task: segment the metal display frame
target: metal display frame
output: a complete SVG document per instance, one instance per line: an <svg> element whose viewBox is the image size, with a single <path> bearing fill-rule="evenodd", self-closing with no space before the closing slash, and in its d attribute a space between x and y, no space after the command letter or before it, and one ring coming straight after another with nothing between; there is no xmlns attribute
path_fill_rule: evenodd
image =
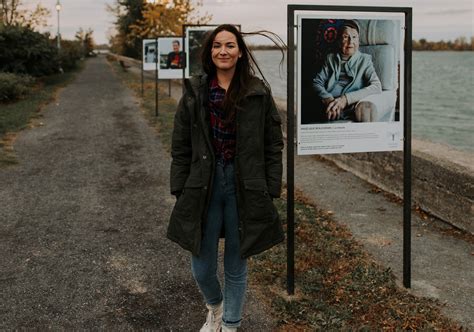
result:
<svg viewBox="0 0 474 332"><path fill-rule="evenodd" d="M185 46L183 40L183 36L179 35L178 36L170 35L161 35L157 37L157 39L164 38L171 38L182 41L181 42L182 51L183 53L185 52L184 47ZM175 79L179 79L177 78L161 78L164 79L168 80ZM159 39L158 41L158 47L160 44ZM158 58L160 54L158 49ZM181 69L177 69L175 70L179 70ZM185 67L186 66L182 67L185 68Z"/></svg>
<svg viewBox="0 0 474 332"><path fill-rule="evenodd" d="M142 46L141 51L141 95L143 98L144 92L144 80L145 82L144 73L145 72L144 65L144 55L143 51L144 49L143 45L145 40L155 40L155 47L156 45L156 38L141 38L141 42ZM148 69L147 71L149 71Z"/></svg>
<svg viewBox="0 0 474 332"><path fill-rule="evenodd" d="M152 71L155 69L153 68L145 70L144 68L145 66L143 59L144 61L144 42L147 41L151 41L155 42L155 39L157 39L152 37L148 37L146 38L141 38L141 46L142 44L141 53L141 61L142 71Z"/></svg>
<svg viewBox="0 0 474 332"><path fill-rule="evenodd" d="M182 39L182 36L166 35L161 35L157 37L157 43L159 47L159 40L161 38L171 38ZM171 80L175 78L165 78L165 80L168 80L168 96L171 97ZM157 49L157 60L159 64L159 58L160 54L159 52L159 48L158 46ZM184 44L182 44L182 47L184 53ZM158 75L158 80L159 78L159 73ZM159 69L159 66L158 67Z"/></svg>
<svg viewBox="0 0 474 332"><path fill-rule="evenodd" d="M295 23L295 12L314 11L385 13L399 13L405 15L405 29L404 40L399 41L403 43L404 63L403 115L404 117L403 126L403 226L403 285L407 288L411 288L411 167L411 120L412 60L412 8L406 7L345 6L303 5L288 5L287 12L288 61L287 66L287 171L287 291L289 295L294 295L295 279L295 259L294 254L295 248L294 225L294 201L295 197L294 193L295 175L294 171L295 155L295 50L295 32L298 27Z"/></svg>
<svg viewBox="0 0 474 332"><path fill-rule="evenodd" d="M188 36L186 35L186 31L188 27L213 27L217 28L220 24L185 24L183 25L182 26L182 30L183 50L187 53L186 46L188 44L184 44L189 42ZM184 88L184 81L186 78L186 69L189 65L188 54L186 54L186 64L183 69L183 73L182 77L183 81L183 90Z"/></svg>
<svg viewBox="0 0 474 332"><path fill-rule="evenodd" d="M183 36L164 35L160 35L155 38L142 38L142 46L145 39L146 40L154 40L155 42L156 55L155 58L155 116L158 117L159 113L159 76L158 72L159 64L159 51L158 47L159 43L159 38L175 38L179 39ZM144 55L142 53L141 60L142 58L141 71L141 94L143 98L144 92L144 66L143 59ZM168 95L171 96L171 79L167 79L168 81ZM183 49L184 51L184 44ZM143 51L143 45L142 48Z"/></svg>
<svg viewBox="0 0 474 332"><path fill-rule="evenodd" d="M143 98L144 92L144 63L143 44L145 40L154 40L155 42L155 48L156 52L155 59L155 115L157 118L158 114L158 37L154 38L143 38L141 39L142 43L141 66L141 94Z"/></svg>

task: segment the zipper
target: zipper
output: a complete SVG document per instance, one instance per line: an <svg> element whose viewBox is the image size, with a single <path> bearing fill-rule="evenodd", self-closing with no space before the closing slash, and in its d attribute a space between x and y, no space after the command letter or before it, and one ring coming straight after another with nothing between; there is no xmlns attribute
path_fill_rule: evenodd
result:
<svg viewBox="0 0 474 332"><path fill-rule="evenodd" d="M241 218L239 206L241 206L239 192L240 194L240 184L239 177L240 179L239 160L239 124L240 112L236 112L236 148L234 160L235 178L236 197L237 207L238 220L239 224L238 227L240 243L240 247L242 248L242 244L244 235L243 223Z"/></svg>
<svg viewBox="0 0 474 332"><path fill-rule="evenodd" d="M208 148L208 155L211 156L211 160L212 164L210 178L207 185L207 190L205 202L204 211L201 221L201 229L203 224L207 219L208 211L211 197L215 172L215 157L210 140L208 133L209 132L208 128L209 124L204 121L203 114L203 109L201 109L206 107L201 100L201 87L203 84L201 80L199 90L195 92L193 89L193 93L196 100L197 110L197 114L198 118L201 123L201 133L204 137L204 139ZM207 129L207 133L205 132Z"/></svg>

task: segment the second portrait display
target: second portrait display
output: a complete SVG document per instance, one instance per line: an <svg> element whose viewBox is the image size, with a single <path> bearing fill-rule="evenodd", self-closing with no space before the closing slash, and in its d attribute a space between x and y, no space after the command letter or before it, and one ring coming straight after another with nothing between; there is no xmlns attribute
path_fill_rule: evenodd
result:
<svg viewBox="0 0 474 332"><path fill-rule="evenodd" d="M182 36L177 36L175 37L158 37L158 43L159 65L158 74L160 79L181 79L183 75L183 70L186 66L186 56L183 50L182 41Z"/></svg>

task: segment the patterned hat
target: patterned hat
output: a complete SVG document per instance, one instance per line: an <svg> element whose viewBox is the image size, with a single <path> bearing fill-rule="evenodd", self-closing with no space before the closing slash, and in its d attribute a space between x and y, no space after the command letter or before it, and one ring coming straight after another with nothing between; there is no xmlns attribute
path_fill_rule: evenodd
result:
<svg viewBox="0 0 474 332"><path fill-rule="evenodd" d="M360 28L357 22L358 21L352 20L344 20L344 21L341 28L342 30L345 27L349 27L354 29L357 30L358 33L360 33Z"/></svg>

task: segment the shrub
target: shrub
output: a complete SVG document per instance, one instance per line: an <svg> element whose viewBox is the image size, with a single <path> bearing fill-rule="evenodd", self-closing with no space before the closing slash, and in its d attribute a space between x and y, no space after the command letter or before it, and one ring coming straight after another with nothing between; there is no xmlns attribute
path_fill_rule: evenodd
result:
<svg viewBox="0 0 474 332"><path fill-rule="evenodd" d="M11 73L0 73L0 102L9 101L15 100L28 93L35 81L34 78L28 75L19 75Z"/></svg>
<svg viewBox="0 0 474 332"><path fill-rule="evenodd" d="M61 40L61 49L59 53L60 55L60 62L62 70L68 71L76 68L78 62L83 56L83 50L80 41Z"/></svg>
<svg viewBox="0 0 474 332"><path fill-rule="evenodd" d="M83 55L82 45L79 41L61 40L61 50L58 54L56 39L50 39L48 34L43 34L34 31L27 27L15 26L5 26L0 23L0 72L9 72L21 74L28 74L37 77L50 75L58 72L60 67L66 71L77 68L77 63Z"/></svg>
<svg viewBox="0 0 474 332"><path fill-rule="evenodd" d="M49 75L58 71L59 67L58 51L52 44L49 39L49 35L36 32L27 27L15 26L6 26L0 24L0 71L5 72L9 72L21 74L28 74L34 76L42 76Z"/></svg>

